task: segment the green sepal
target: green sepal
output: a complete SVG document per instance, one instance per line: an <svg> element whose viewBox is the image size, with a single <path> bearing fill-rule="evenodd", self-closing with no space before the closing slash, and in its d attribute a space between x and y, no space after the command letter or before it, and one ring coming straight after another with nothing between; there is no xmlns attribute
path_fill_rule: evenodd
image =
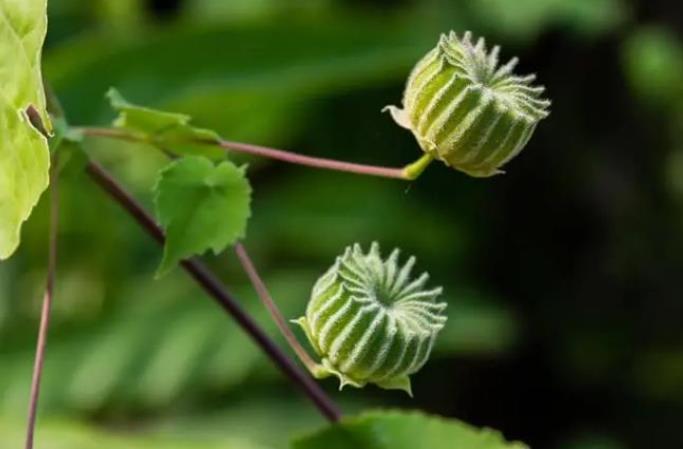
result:
<svg viewBox="0 0 683 449"><path fill-rule="evenodd" d="M413 397L411 381L408 376L400 376L398 377L392 378L386 381L380 381L375 384L379 387L388 390L401 390L407 393L411 398Z"/></svg>
<svg viewBox="0 0 683 449"><path fill-rule="evenodd" d="M304 332L306 336L308 341L318 355L322 355L322 352L316 342L315 337L311 329L305 316L303 316L297 319L291 320L289 321L300 326Z"/></svg>

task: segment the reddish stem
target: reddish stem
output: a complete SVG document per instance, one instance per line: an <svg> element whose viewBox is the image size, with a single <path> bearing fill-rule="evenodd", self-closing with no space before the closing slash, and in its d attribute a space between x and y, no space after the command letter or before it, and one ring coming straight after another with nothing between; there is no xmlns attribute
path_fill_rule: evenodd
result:
<svg viewBox="0 0 683 449"><path fill-rule="evenodd" d="M30 393L25 449L33 449L38 403L47 341L54 290L57 259L57 240L59 216L59 193L56 169L57 162L56 158L52 162L49 191L50 197L49 246L47 280L42 304L41 313Z"/></svg>
<svg viewBox="0 0 683 449"><path fill-rule="evenodd" d="M284 337L302 362L311 373L315 372L317 364L310 356L307 351L303 348L288 325L281 312L272 298L265 284L259 275L243 244L237 243L235 246L235 251L244 270L247 274L259 297L278 327Z"/></svg>
<svg viewBox="0 0 683 449"><path fill-rule="evenodd" d="M210 140L202 140L195 143L218 146L227 150L269 158L295 164L317 168L365 175L398 179L407 180L411 179L406 173L404 168L397 168L359 164L302 155L288 151L250 144L225 140L216 141ZM81 127L83 128L74 128L87 136L100 137L139 142L150 143L147 139L124 130L104 128Z"/></svg>
<svg viewBox="0 0 683 449"><path fill-rule="evenodd" d="M302 155L282 150L276 149L245 143L222 140L218 144L223 148L237 152L260 156L295 164L317 168L365 175L407 180L403 168L395 168L379 166L374 166L352 163L329 159Z"/></svg>

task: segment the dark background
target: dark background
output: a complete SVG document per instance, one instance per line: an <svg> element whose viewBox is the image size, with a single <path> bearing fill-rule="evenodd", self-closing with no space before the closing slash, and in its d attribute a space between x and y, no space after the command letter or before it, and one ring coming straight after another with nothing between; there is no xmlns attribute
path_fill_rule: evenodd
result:
<svg viewBox="0 0 683 449"><path fill-rule="evenodd" d="M469 30L503 46L503 57L520 56L520 71L537 73L554 105L524 152L507 167L505 176L476 180L437 164L412 184L311 170L263 160L248 160L255 193L247 244L276 298L289 317L301 315L314 279L348 243L379 241L386 252L395 245L419 257L419 266L445 287L450 321L429 364L414 378L415 400L375 388L337 393L333 381L322 382L348 412L379 406L414 407L497 429L538 449L683 448L683 101L683 3L675 1L575 0L370 1L366 0L174 0L65 0L50 2L50 30L45 52L45 72L75 124L105 125L111 118L102 94L114 85L133 101L192 114L199 125L215 128L227 137L351 161L400 166L420 156L413 138L378 111L386 104L398 104L409 67L436 42L439 32ZM103 432L125 438L128 447L166 437L185 447L285 448L289 437L324 423L230 322L178 271L160 281L151 280L160 251L84 177L75 172L64 179L57 305L45 374L43 447L77 446ZM26 227L20 253L0 267L0 418L0 447L16 447L20 441L46 257L46 204L42 204ZM92 140L87 150L115 172L150 206L148 190L165 158L150 148ZM276 334L230 254L207 259L272 334Z"/></svg>

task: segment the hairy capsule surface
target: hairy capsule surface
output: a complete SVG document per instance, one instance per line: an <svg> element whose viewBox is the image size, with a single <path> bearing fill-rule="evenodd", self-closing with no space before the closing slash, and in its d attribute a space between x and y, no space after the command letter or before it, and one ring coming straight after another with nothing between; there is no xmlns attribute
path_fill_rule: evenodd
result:
<svg viewBox="0 0 683 449"><path fill-rule="evenodd" d="M532 85L536 75L517 76L512 73L519 60L515 57L500 67L498 59L500 47L496 46L489 52L482 37L473 44L471 32L466 32L461 39L453 32L441 36L437 46L418 62L409 76L403 98L403 108L386 106L396 123L412 132L423 151L449 166L475 177L488 177L503 172L499 169L517 155L529 141L539 121L548 116L551 102L542 97L545 87Z"/></svg>
<svg viewBox="0 0 683 449"><path fill-rule="evenodd" d="M447 319L443 312L447 304L435 301L442 292L442 287L425 289L429 277L426 272L416 278L410 276L416 259L411 256L403 266L399 266L399 250L395 249L385 261L381 257L378 244L374 242L366 254L357 243L347 249L315 284L304 316L295 321L302 327L310 343L322 360L314 374L318 379L334 375L340 379L340 389L347 385L361 388L370 382L386 389L401 389L412 395L409 376L419 370L427 361L438 332L442 329Z"/></svg>

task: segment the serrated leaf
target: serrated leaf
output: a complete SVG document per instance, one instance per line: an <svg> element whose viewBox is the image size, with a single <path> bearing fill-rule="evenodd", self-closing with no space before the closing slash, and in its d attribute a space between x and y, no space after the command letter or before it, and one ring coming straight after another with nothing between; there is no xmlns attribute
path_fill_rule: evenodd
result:
<svg viewBox="0 0 683 449"><path fill-rule="evenodd" d="M11 256L19 244L21 227L47 186L49 177L49 153L47 139L32 125L26 112L29 107L33 106L47 132L52 128L46 111L41 71L41 51L47 28L46 0L3 0L0 4L0 260Z"/></svg>
<svg viewBox="0 0 683 449"><path fill-rule="evenodd" d="M116 89L112 88L106 93L111 105L119 114L113 123L114 127L131 131L150 143L162 149L178 155L200 155L216 160L224 158L226 153L215 145L220 140L219 135L212 130L194 127L190 125L191 117L187 115L163 111L131 104L116 90Z"/></svg>
<svg viewBox="0 0 683 449"><path fill-rule="evenodd" d="M339 424L332 425L311 435L295 440L292 445L293 449L410 449L527 449L526 445L516 442L508 443L499 432L488 429L479 429L457 420L426 415L418 412L388 411L377 411L350 418L343 419Z"/></svg>
<svg viewBox="0 0 683 449"><path fill-rule="evenodd" d="M157 216L166 233L166 242L162 261L156 276L162 276L181 260L212 249L216 254L239 239L244 237L250 212L251 188L245 174L246 166L238 167L227 160L215 166L209 159L195 156L190 156L173 162L161 171L159 179L155 187L155 201Z"/></svg>

